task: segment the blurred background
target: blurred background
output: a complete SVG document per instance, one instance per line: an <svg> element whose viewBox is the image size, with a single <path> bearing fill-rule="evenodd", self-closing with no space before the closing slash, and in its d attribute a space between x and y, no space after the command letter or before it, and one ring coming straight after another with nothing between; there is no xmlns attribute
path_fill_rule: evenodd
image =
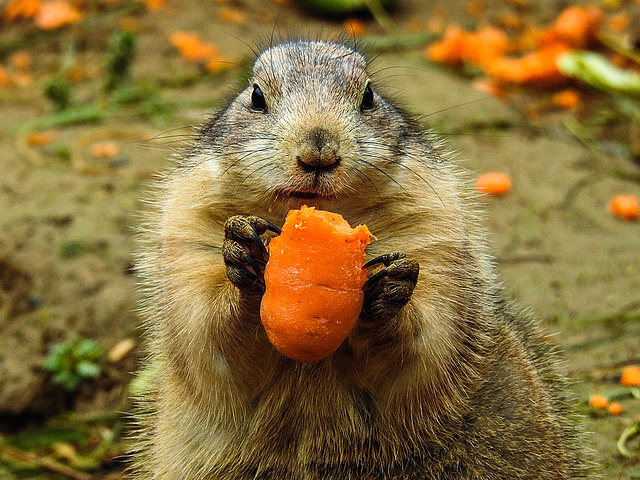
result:
<svg viewBox="0 0 640 480"><path fill-rule="evenodd" d="M469 189L480 189L500 274L511 295L531 310L566 353L566 368L575 384L576 401L607 479L640 479L639 445L640 383L640 228L638 220L640 181L640 0L614 0L586 3L558 0L8 0L0 1L0 479L118 479L122 476L130 397L140 385L133 375L144 355L133 273L134 231L141 200L154 175L188 146L201 122L246 83L252 59L261 48L287 38L338 39L363 49L372 60L373 86L398 101L426 127L438 133L470 177Z"/></svg>

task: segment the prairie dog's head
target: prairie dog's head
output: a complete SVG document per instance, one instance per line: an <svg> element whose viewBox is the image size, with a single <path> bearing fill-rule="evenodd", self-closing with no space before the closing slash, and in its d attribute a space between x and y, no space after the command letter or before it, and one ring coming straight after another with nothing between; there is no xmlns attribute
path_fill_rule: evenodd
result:
<svg viewBox="0 0 640 480"><path fill-rule="evenodd" d="M249 84L203 133L206 145L211 146L222 164L217 167L234 184L241 185L248 195L262 195L262 201L292 205L306 203L323 205L334 200L358 196L392 194L390 183L402 169L401 160L407 140L414 132L401 113L380 95L370 79L365 58L359 53L345 45L318 41L298 41L275 45L262 52L255 62Z"/></svg>

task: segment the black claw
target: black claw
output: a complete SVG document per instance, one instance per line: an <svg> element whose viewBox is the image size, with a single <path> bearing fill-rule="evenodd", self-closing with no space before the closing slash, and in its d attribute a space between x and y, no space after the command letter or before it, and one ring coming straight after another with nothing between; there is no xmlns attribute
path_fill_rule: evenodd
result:
<svg viewBox="0 0 640 480"><path fill-rule="evenodd" d="M254 272L259 272L259 268L260 268L258 264L250 255L245 252L243 256L243 261L250 265ZM266 247L265 250L266 252Z"/></svg>
<svg viewBox="0 0 640 480"><path fill-rule="evenodd" d="M278 235L280 235L282 230L270 222L266 221L265 220L266 226L266 230L272 231Z"/></svg>
<svg viewBox="0 0 640 480"><path fill-rule="evenodd" d="M386 269L383 269L368 278L363 287L364 292L365 291L369 290L382 278L389 274L388 273Z"/></svg>
<svg viewBox="0 0 640 480"><path fill-rule="evenodd" d="M263 242L260 238L257 232L254 230L252 234L252 238L254 243L256 244L262 253L262 254L266 256L267 254L267 249Z"/></svg>
<svg viewBox="0 0 640 480"><path fill-rule="evenodd" d="M368 268L374 265L383 264L387 267L394 261L405 257L405 254L401 252L391 252L393 253L384 254L377 257L364 264L363 268Z"/></svg>

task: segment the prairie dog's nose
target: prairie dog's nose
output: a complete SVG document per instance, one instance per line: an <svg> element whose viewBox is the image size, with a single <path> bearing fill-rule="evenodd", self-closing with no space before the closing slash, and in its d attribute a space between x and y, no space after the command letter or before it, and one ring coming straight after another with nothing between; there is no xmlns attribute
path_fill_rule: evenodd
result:
<svg viewBox="0 0 640 480"><path fill-rule="evenodd" d="M330 167L340 161L340 157L338 153L338 143L334 135L332 135L326 128L316 127L309 131L300 147L299 153L297 159L303 164L315 168L325 168Z"/></svg>

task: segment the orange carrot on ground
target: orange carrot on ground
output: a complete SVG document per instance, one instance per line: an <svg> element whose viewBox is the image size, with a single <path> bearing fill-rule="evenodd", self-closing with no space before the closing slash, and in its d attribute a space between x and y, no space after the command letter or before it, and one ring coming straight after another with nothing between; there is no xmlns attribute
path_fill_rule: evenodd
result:
<svg viewBox="0 0 640 480"><path fill-rule="evenodd" d="M342 28L349 36L358 37L364 34L366 30L366 24L361 20L357 18L348 18L342 22Z"/></svg>
<svg viewBox="0 0 640 480"><path fill-rule="evenodd" d="M624 410L623 406L619 403L617 402L611 402L608 407L608 410L609 414L614 415L620 415Z"/></svg>
<svg viewBox="0 0 640 480"><path fill-rule="evenodd" d="M144 0L144 3L147 9L150 10L154 11L159 10L164 6L165 0Z"/></svg>
<svg viewBox="0 0 640 480"><path fill-rule="evenodd" d="M289 212L280 236L272 239L269 245L270 258L265 269L265 280L266 290L261 303L260 316L269 339L276 349L292 359L307 362L321 359L335 351L349 334L360 314L364 294L362 288L368 276L364 268L365 247L370 242L370 231L362 225L352 229L340 215L304 206L299 210L293 210Z"/></svg>
<svg viewBox="0 0 640 480"><path fill-rule="evenodd" d="M170 36L170 41L173 46L177 48L181 56L186 60L194 62L205 62L213 58L217 58L219 55L218 49L212 44L202 41L197 34L183 31L175 31Z"/></svg>
<svg viewBox="0 0 640 480"><path fill-rule="evenodd" d="M91 145L90 150L91 155L95 158L112 158L119 154L120 149L117 143L110 141L106 141L104 142L98 142Z"/></svg>
<svg viewBox="0 0 640 480"><path fill-rule="evenodd" d="M554 105L560 108L571 110L577 110L581 106L581 102L580 93L576 89L568 88L558 92L553 95L551 100Z"/></svg>
<svg viewBox="0 0 640 480"><path fill-rule="evenodd" d="M550 28L551 36L554 36L553 43L561 42L575 48L585 48L597 39L597 32L604 16L604 12L599 6L593 5L582 6L580 5L575 5L567 8L560 13Z"/></svg>
<svg viewBox="0 0 640 480"><path fill-rule="evenodd" d="M11 54L8 58L8 63L12 66L21 71L28 71L31 67L33 63L33 59L31 55L27 52L22 50L23 51L17 51Z"/></svg>
<svg viewBox="0 0 640 480"><path fill-rule="evenodd" d="M478 191L485 194L499 196L506 195L510 191L512 182L510 176L504 173L498 172L489 172L479 176L476 182L476 186Z"/></svg>
<svg viewBox="0 0 640 480"><path fill-rule="evenodd" d="M475 32L468 32L455 25L447 26L442 39L429 45L425 52L426 56L434 61L452 66L456 66L467 63L483 67L487 67L496 59L506 54L511 47L511 43L507 35L501 30L491 26L483 28Z"/></svg>
<svg viewBox="0 0 640 480"><path fill-rule="evenodd" d="M0 86L10 86L14 83L13 82L9 74L5 68L1 65L0 66Z"/></svg>
<svg viewBox="0 0 640 480"><path fill-rule="evenodd" d="M520 58L502 57L495 60L487 69L487 73L493 78L498 81L523 85L547 87L559 85L568 81L568 77L563 74L559 69L557 65L557 61L561 56L571 50L565 44L553 44L526 54Z"/></svg>
<svg viewBox="0 0 640 480"><path fill-rule="evenodd" d="M443 63L452 66L458 66L462 64L463 60L462 54L466 40L466 32L460 27L456 25L447 26L442 39L429 45L425 51L425 55L432 60L439 63Z"/></svg>
<svg viewBox="0 0 640 480"><path fill-rule="evenodd" d="M35 22L38 27L44 30L54 30L70 24L78 23L82 18L82 13L73 6L64 0L54 0L54 1L43 3L35 19Z"/></svg>
<svg viewBox="0 0 640 480"><path fill-rule="evenodd" d="M511 49L511 41L505 32L495 27L488 26L468 35L463 52L463 59L467 62L485 68L491 65L496 59L505 55Z"/></svg>
<svg viewBox="0 0 640 480"><path fill-rule="evenodd" d="M10 0L4 7L2 11L2 18L8 21L13 21L22 18L33 18L37 16L42 6L42 2L39 0Z"/></svg>
<svg viewBox="0 0 640 480"><path fill-rule="evenodd" d="M607 408L609 405L609 401L605 396L597 394L594 394L590 396L589 401L589 405L595 408L602 409Z"/></svg>
<svg viewBox="0 0 640 480"><path fill-rule="evenodd" d="M640 216L640 203L637 197L633 195L617 195L610 200L609 209L612 214L622 219L632 221L637 220Z"/></svg>
<svg viewBox="0 0 640 480"><path fill-rule="evenodd" d="M620 384L624 386L640 386L640 367L636 365L629 365L622 370L622 374L620 380Z"/></svg>
<svg viewBox="0 0 640 480"><path fill-rule="evenodd" d="M55 141L56 136L54 130L47 130L43 131L32 132L26 136L27 144L31 147L38 147L51 144Z"/></svg>

